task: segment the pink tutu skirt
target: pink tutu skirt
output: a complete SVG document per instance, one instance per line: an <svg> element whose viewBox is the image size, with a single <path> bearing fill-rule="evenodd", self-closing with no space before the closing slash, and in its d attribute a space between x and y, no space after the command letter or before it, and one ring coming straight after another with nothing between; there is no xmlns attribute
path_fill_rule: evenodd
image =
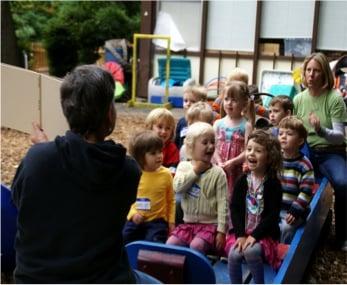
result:
<svg viewBox="0 0 347 285"><path fill-rule="evenodd" d="M211 248L214 248L216 233L217 235L217 225L213 224L188 223L178 225L172 232L171 235L172 235L179 239L187 245L189 245L194 238L197 237L203 240L208 243Z"/></svg>

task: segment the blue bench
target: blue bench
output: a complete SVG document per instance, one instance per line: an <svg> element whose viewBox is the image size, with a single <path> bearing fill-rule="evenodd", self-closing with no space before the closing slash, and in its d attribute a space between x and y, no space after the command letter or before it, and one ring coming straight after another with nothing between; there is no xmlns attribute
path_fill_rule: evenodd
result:
<svg viewBox="0 0 347 285"><path fill-rule="evenodd" d="M136 241L126 245L126 248L130 264L133 269L138 269L138 254L140 250L145 250L164 253L181 255L186 257L183 271L184 283L189 284L215 284L216 282L214 271L210 262L204 255L196 251L189 248L145 241Z"/></svg>
<svg viewBox="0 0 347 285"><path fill-rule="evenodd" d="M11 193L9 189L5 185L1 184L1 270L4 272L10 272L14 270L15 266L15 254L14 243L16 231L17 210L12 201L11 197Z"/></svg>

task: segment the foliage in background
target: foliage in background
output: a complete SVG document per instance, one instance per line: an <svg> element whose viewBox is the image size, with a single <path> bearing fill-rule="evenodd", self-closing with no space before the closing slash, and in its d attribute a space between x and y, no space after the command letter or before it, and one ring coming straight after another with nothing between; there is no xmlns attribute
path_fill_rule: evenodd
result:
<svg viewBox="0 0 347 285"><path fill-rule="evenodd" d="M140 2L115 2L111 1L99 2L86 1L84 2L62 2L57 8L57 12L54 18L47 23L44 39L49 59L50 69L51 74L59 77L63 76L75 66L78 64L88 64L93 63L97 60L99 56L97 52L99 46L103 46L106 40L114 38L126 38L131 40L133 33L139 30L140 24Z"/></svg>
<svg viewBox="0 0 347 285"><path fill-rule="evenodd" d="M15 33L18 40L18 44L21 49L29 53L31 42L41 41L43 36L43 32L46 24L49 19L53 16L54 10L54 2L50 1L10 1L10 5L12 16L15 26Z"/></svg>
<svg viewBox="0 0 347 285"><path fill-rule="evenodd" d="M117 38L125 38L131 41L133 33L139 31L140 27L140 1L11 1L11 9L16 28L16 34L21 48L27 51L30 51L30 43L34 41L42 41L46 47L49 61L50 74L61 77L77 65L82 64L94 63L98 58L97 48L104 45L105 40Z"/></svg>

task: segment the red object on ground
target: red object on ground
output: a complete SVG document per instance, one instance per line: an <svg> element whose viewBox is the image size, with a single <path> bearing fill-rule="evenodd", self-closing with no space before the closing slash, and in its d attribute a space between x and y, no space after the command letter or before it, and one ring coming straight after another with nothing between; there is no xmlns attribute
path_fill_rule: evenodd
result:
<svg viewBox="0 0 347 285"><path fill-rule="evenodd" d="M111 61L104 63L105 68L111 73L114 79L114 80L120 82L123 86L124 84L124 75L123 68L118 63Z"/></svg>

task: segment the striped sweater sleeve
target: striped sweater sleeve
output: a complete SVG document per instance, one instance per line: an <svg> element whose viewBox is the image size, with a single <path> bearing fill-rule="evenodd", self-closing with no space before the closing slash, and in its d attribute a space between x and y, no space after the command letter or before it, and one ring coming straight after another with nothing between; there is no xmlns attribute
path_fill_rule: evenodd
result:
<svg viewBox="0 0 347 285"><path fill-rule="evenodd" d="M312 197L312 193L315 181L314 180L314 174L312 165L310 161L304 156L303 156L296 160L284 160L284 164L282 177L281 182L283 191L282 200L282 209L286 210L295 217L301 217L305 218L308 211L308 207Z"/></svg>

